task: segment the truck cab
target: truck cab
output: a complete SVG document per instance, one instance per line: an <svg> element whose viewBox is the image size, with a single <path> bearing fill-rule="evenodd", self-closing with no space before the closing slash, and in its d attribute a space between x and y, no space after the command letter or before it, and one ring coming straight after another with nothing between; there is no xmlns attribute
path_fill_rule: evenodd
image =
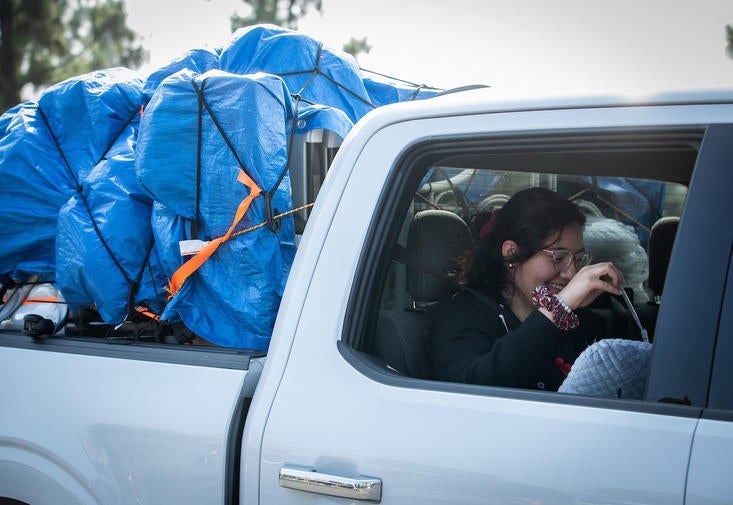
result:
<svg viewBox="0 0 733 505"><path fill-rule="evenodd" d="M260 464L262 492L281 502L300 493L277 485L282 467L297 466L326 474L381 478L383 503L455 502L548 503L716 503L732 490L724 472L730 451L729 381L722 381L727 317L731 234L725 220L730 206L722 180L729 179L730 94L671 94L652 97L564 97L536 101L512 97L490 89L432 99L420 104L399 105L367 118L342 145L313 215L294 271L313 270L307 294L285 307L299 306L299 324L286 332L293 335L288 362L265 427ZM637 252L649 257L643 231L664 217L679 217L656 316L651 366L647 370L643 397L634 400L441 382L409 366L429 353L419 320L427 309L420 282L409 275L418 268L398 252L410 248L410 225L426 208L457 213L502 201L502 196L532 185L547 186L588 202L585 207L615 221L617 229L638 229ZM654 205L657 215L645 217L621 204L645 185L666 196ZM457 240L445 232L442 244L423 244L434 255ZM639 339L634 323L618 325L620 337ZM658 293L640 291L635 298L638 306L653 302ZM616 193L603 188L604 180L630 184ZM465 170L474 171L473 183L454 181ZM441 187L431 196L424 191L430 183ZM502 181L480 187L480 179ZM300 412L294 422L287 413Z"/></svg>

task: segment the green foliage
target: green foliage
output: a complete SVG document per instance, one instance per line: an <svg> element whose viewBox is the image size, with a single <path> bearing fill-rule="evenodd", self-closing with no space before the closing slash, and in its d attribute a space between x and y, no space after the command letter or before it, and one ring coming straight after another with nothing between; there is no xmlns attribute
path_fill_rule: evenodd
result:
<svg viewBox="0 0 733 505"><path fill-rule="evenodd" d="M298 19L305 15L310 7L315 8L319 13L322 9L322 0L242 0L251 7L252 11L248 16L242 17L234 15L230 18L232 32L241 27L264 23L272 24L291 29L297 29Z"/></svg>
<svg viewBox="0 0 733 505"><path fill-rule="evenodd" d="M2 71L0 82L0 97L5 110L20 101L20 89L26 84L41 87L58 82L69 77L100 69L118 66L137 68L147 59L147 54L142 47L136 33L127 27L125 6L123 0L0 0L0 64Z"/></svg>
<svg viewBox="0 0 733 505"><path fill-rule="evenodd" d="M343 51L350 54L356 58L359 54L364 53L368 54L372 47L372 46L368 44L366 36L360 39L351 38L348 43L343 46Z"/></svg>

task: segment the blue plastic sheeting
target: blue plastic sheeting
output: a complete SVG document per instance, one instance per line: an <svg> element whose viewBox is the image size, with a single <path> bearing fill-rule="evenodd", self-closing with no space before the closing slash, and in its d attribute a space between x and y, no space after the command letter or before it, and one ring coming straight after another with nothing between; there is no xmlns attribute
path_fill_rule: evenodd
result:
<svg viewBox="0 0 733 505"><path fill-rule="evenodd" d="M0 141L0 178L3 182L3 224L0 228L0 243L4 244L0 252L0 273L9 275L16 280L24 281L29 275L38 274L43 282L55 278L54 246L58 210L69 197L73 182L64 171L58 171L63 162L46 132L45 124L39 118L36 106L23 106L13 117L12 126ZM45 160L41 164L36 160Z"/></svg>
<svg viewBox="0 0 733 505"><path fill-rule="evenodd" d="M104 158L83 181L83 197L77 193L60 209L56 246L57 270L56 285L73 309L94 304L102 318L106 323L119 323L128 317L128 294L136 305L144 305L156 313L162 311L166 297L163 289L167 281L159 265L156 253L153 249L153 236L150 223L152 200L140 190L135 171L135 148L139 119L137 114L117 140ZM137 286L132 293L131 286Z"/></svg>
<svg viewBox="0 0 733 505"><path fill-rule="evenodd" d="M241 28L235 32L229 44L223 48L220 57L221 69L235 74L247 74L262 72L278 75L283 78L290 93L298 94L307 101L333 107L342 110L354 123L374 108L362 81L360 70L354 58L345 53L337 53L324 46L317 41L303 34L270 25L259 25L250 27Z"/></svg>
<svg viewBox="0 0 733 505"><path fill-rule="evenodd" d="M3 225L0 229L0 242L4 244L0 254L0 271L22 281L30 274L38 274L43 281L55 279L55 241L58 210L76 191L78 182L88 175L135 112L140 108L142 96L142 82L137 73L126 69L111 69L73 78L49 88L40 98L37 106L25 104L17 111L5 136L0 139L0 179L6 189L3 198Z"/></svg>
<svg viewBox="0 0 733 505"><path fill-rule="evenodd" d="M210 240L223 236L232 224L237 209L251 190L236 180L243 169L263 191L273 190L272 207L281 213L292 209L287 168L288 141L292 123L293 109L289 92L280 78L268 74L236 75L216 70L199 75L184 70L164 79L143 114L137 154L137 172L141 183L156 201L153 223L162 264L169 268L165 275L173 275L171 267L183 264L177 242L182 239ZM282 219L280 230L276 233L265 227L236 236L223 243L170 301L161 317L169 321L181 320L197 335L222 346L258 349L267 349L278 306L295 252L295 236L292 215ZM255 199L236 230L242 230L266 221L264 196ZM198 90L203 90L200 113Z"/></svg>
<svg viewBox="0 0 733 505"><path fill-rule="evenodd" d="M345 137L354 125L344 112L338 109L317 104L313 105L304 105L301 103L297 110L298 119L295 133L302 133L317 129L321 129L328 130L343 138Z"/></svg>
<svg viewBox="0 0 733 505"><path fill-rule="evenodd" d="M25 103L27 104L19 104L3 113L0 117L0 138L3 137L10 126L12 121L22 107L31 104Z"/></svg>
<svg viewBox="0 0 733 505"><path fill-rule="evenodd" d="M192 49L181 54L166 65L152 72L147 78L144 85L144 93L149 100L165 78L182 70L189 70L197 74L202 74L210 70L219 69L219 54L220 50L212 50L204 48Z"/></svg>

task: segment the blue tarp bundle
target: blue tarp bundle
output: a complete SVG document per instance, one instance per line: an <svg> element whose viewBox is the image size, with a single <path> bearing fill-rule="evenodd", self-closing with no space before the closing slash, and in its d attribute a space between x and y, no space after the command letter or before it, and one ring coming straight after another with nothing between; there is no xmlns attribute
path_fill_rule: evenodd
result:
<svg viewBox="0 0 733 505"><path fill-rule="evenodd" d="M291 98L281 79L268 74L236 75L214 70L199 76L184 70L165 79L145 110L138 147L137 168L140 181L160 205L156 207L154 227L166 240L157 240L157 247L167 266L176 268L182 263L177 242L184 239L210 240L223 236L232 224L239 205L252 191L237 179L243 171L263 190L273 190L272 206L282 213L291 209L289 178L286 171L288 139L292 117ZM295 251L294 221L284 218L279 231L274 233L265 227L237 236L223 243L170 301L162 317L166 321L180 318L194 333L222 346L263 349L267 347L278 305ZM236 230L243 230L266 220L264 198L258 197L253 201ZM186 230L185 222L194 223L195 236ZM199 95L207 103L199 111Z"/></svg>
<svg viewBox="0 0 733 505"><path fill-rule="evenodd" d="M30 273L55 281L67 300L77 305L95 304L106 323L116 323L128 316L129 302L140 303L160 313L164 322L182 322L195 333L212 342L227 347L266 349L295 250L292 216L245 233L248 228L268 221L267 210L280 214L291 209L288 156L292 135L323 128L344 137L358 119L378 105L433 96L438 90L363 78L352 56L330 50L305 35L266 24L238 30L226 46L213 50L192 48L142 81L134 71L111 69L70 79L47 90L37 104L25 103L0 116L0 179L13 190L5 194L5 226L0 231L5 249L0 256L0 271L22 281ZM262 191L233 229L234 233L183 283L181 289L165 303L162 288L187 259L179 251L179 241L195 239L208 241L223 237L232 226L237 209L252 189L237 179L244 172ZM142 117L135 113L144 105Z"/></svg>
<svg viewBox="0 0 733 505"><path fill-rule="evenodd" d="M354 59L349 55L335 53L306 35L268 25L259 25L240 29L233 36L229 45L223 48L220 55L220 64L222 69L231 73L244 74L263 72L278 75L284 80L290 93L297 94L308 102L326 105L342 110L354 123L374 108L364 86L359 68Z"/></svg>
<svg viewBox="0 0 733 505"><path fill-rule="evenodd" d="M134 114L139 111L142 101L142 80L136 72L119 68L85 75L65 81L46 90L36 104L24 104L16 111L0 141L0 178L6 191L3 197L3 212L4 224L0 229L0 240L4 246L0 259L0 271L22 281L30 274L39 274L42 280L55 280L55 251L56 229L59 209L76 193L79 186L103 157Z"/></svg>
<svg viewBox="0 0 733 505"><path fill-rule="evenodd" d="M104 157L83 181L83 193L72 196L59 212L56 246L56 286L72 306L95 305L102 319L109 323L119 323L126 319L134 307L128 306L128 296L134 305L142 305L156 312L163 310L165 297L164 288L166 281L154 248L151 224L152 199L140 189L135 172L135 147L140 116L136 114Z"/></svg>

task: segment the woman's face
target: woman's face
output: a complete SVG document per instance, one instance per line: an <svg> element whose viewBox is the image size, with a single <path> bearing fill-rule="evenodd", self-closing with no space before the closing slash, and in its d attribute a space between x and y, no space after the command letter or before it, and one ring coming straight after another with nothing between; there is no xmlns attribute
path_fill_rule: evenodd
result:
<svg viewBox="0 0 733 505"><path fill-rule="evenodd" d="M531 305L531 293L537 285L548 284L554 287L559 291L564 287L577 272L575 261L569 261L569 266L559 273L555 267L552 254L543 251L539 251L526 261L522 263L514 265L513 270L514 281L516 292ZM550 250L564 249L574 254L584 251L583 235L582 226L578 225L569 225L564 228L558 238L557 234L549 238L543 249Z"/></svg>

